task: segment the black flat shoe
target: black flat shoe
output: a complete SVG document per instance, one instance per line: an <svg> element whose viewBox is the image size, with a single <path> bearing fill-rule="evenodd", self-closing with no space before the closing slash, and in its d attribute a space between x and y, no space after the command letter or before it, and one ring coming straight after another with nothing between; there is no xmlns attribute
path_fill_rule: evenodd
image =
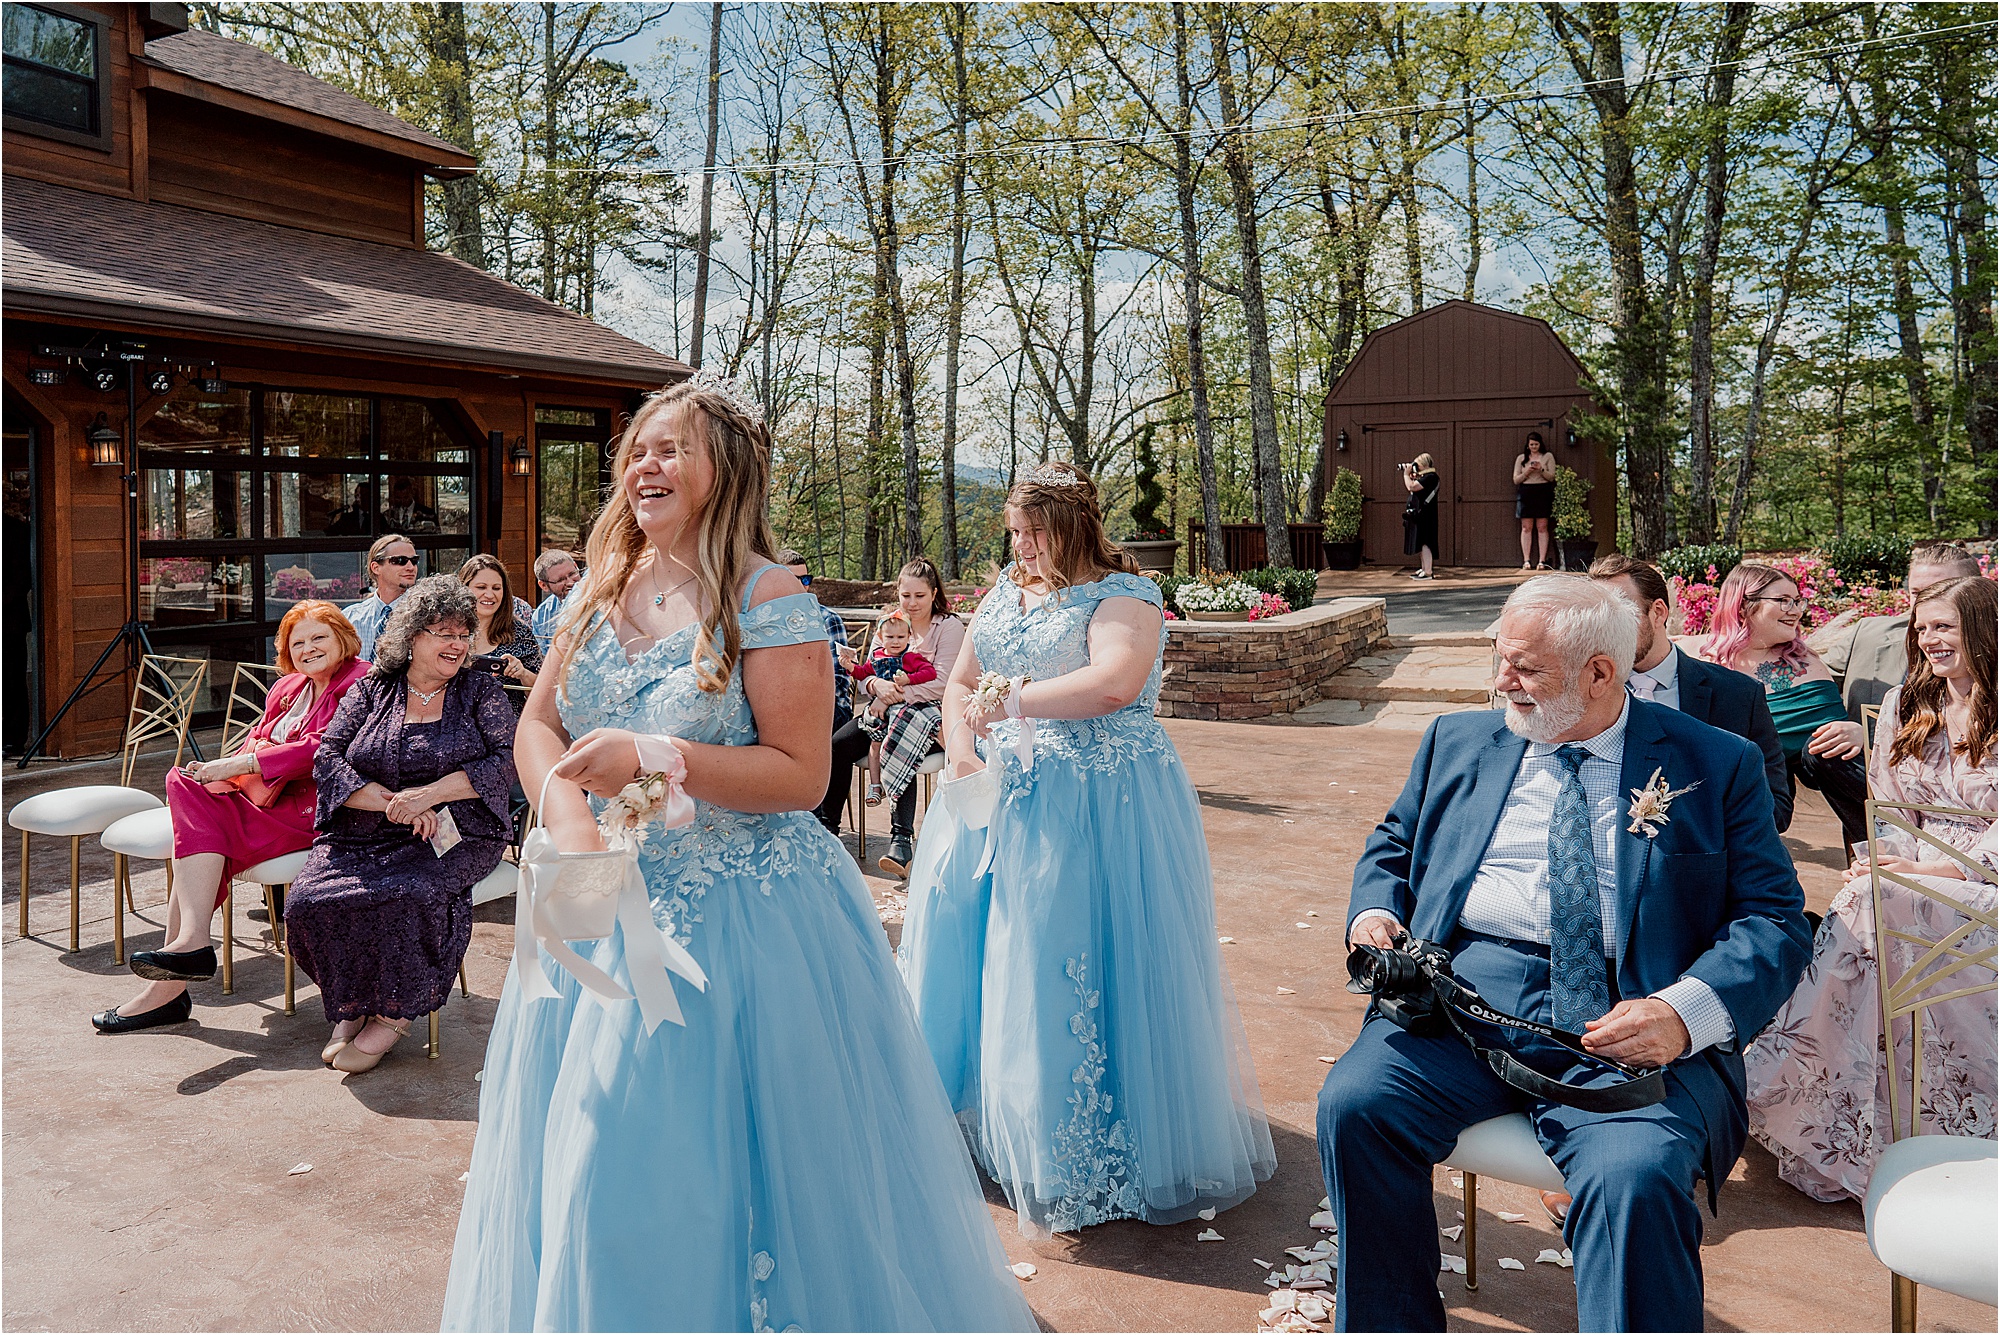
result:
<svg viewBox="0 0 2000 1335"><path fill-rule="evenodd" d="M213 947L205 947L198 950L183 952L151 951L134 953L130 958L131 971L142 978L152 981L205 981L213 978L217 969L217 957Z"/></svg>
<svg viewBox="0 0 2000 1335"><path fill-rule="evenodd" d="M120 1015L115 1007L91 1018L92 1025L102 1034L120 1034L185 1022L191 1017L192 1003L190 994L183 992L173 1000L151 1010L130 1016Z"/></svg>

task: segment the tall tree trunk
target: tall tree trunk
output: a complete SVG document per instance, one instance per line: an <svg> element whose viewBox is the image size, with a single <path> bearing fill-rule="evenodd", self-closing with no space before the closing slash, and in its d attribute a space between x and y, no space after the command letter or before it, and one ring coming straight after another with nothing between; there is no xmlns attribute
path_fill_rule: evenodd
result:
<svg viewBox="0 0 2000 1335"><path fill-rule="evenodd" d="M914 399L914 368L900 276L900 238L896 207L896 187L900 161L896 147L900 104L895 87L897 52L891 30L891 12L885 8L874 9L875 111L882 156L880 204L887 301L895 361L896 390L903 464L904 560L911 559L923 553L920 461Z"/></svg>
<svg viewBox="0 0 2000 1335"><path fill-rule="evenodd" d="M456 3L436 3L421 10L422 32L439 92L442 136L467 152L478 152L471 93L472 74L464 6ZM486 260L477 175L469 174L444 181L441 188L451 253L464 262L484 269Z"/></svg>
<svg viewBox="0 0 2000 1335"><path fill-rule="evenodd" d="M1725 9L1704 110L1707 120L1702 129L1707 140L1704 165L1702 229L1697 256L1690 320L1690 540L1705 545L1714 540L1717 512L1714 494L1714 427L1715 373L1713 335L1715 276L1724 226L1729 173L1730 119L1738 60L1752 14L1753 5L1738 1Z"/></svg>
<svg viewBox="0 0 2000 1335"><path fill-rule="evenodd" d="M881 509L883 432L886 416L885 388L887 351L886 288L885 258L878 243L876 250L877 263L868 350L868 409L863 454L865 520L862 557L862 579L875 580L883 573Z"/></svg>
<svg viewBox="0 0 2000 1335"><path fill-rule="evenodd" d="M954 113L954 157L950 180L950 223L952 254L949 274L941 460L941 519L942 573L949 582L959 579L959 541L956 502L956 455L961 347L963 338L967 236L966 191L969 108L969 83L966 54L967 29L971 18L971 4L961 1L950 6L947 28L952 54Z"/></svg>
<svg viewBox="0 0 2000 1335"><path fill-rule="evenodd" d="M702 362L709 280L714 175L717 159L719 132L719 88L721 73L721 42L724 4L717 0L711 7L711 32L707 85L706 139L699 199L697 252L690 347L690 364L699 367Z"/></svg>
<svg viewBox="0 0 2000 1335"><path fill-rule="evenodd" d="M1242 298L1245 311L1250 384L1253 454L1258 496L1266 538L1268 564L1274 567L1291 566L1287 513L1276 424L1267 310L1258 229L1256 184L1250 154L1249 133L1237 95L1234 65L1221 8L1211 4L1206 11L1225 132L1223 143L1225 168L1229 177L1242 261Z"/></svg>
<svg viewBox="0 0 2000 1335"><path fill-rule="evenodd" d="M542 296L552 302L559 300L557 223L556 216L559 193L556 166L558 138L557 110L566 80L561 76L556 55L557 5L549 0L542 5L544 47L543 52L543 137L542 148L545 168L541 225Z"/></svg>
<svg viewBox="0 0 2000 1335"><path fill-rule="evenodd" d="M1996 447L1996 386L2000 384L2000 372L1996 372L1996 334L1995 327L1996 255L1988 202L1981 176L1980 145L1991 140L1990 102L1974 69L1978 44L1956 42L1940 53L1947 65L1940 86L1941 153L1964 257L1963 278L1952 291L1960 362L1967 393L1966 416L1967 449L1974 463L1992 457ZM1984 530L1990 536L1993 530L1992 512L1985 513Z"/></svg>
<svg viewBox="0 0 2000 1335"><path fill-rule="evenodd" d="M1462 99L1465 104L1465 157L1466 171L1467 255L1462 292L1463 301L1472 302L1476 299L1476 281L1481 259L1481 220L1478 189L1478 153L1477 120L1474 109L1472 83L1468 78L1461 83Z"/></svg>
<svg viewBox="0 0 2000 1335"><path fill-rule="evenodd" d="M1190 569L1226 570L1227 564L1223 537L1203 327L1200 250L1191 139L1195 108L1190 69L1189 35L1185 2L1178 0L1172 5L1176 86L1182 133L1173 137L1192 415L1197 455L1204 533L1203 552L1189 551Z"/></svg>

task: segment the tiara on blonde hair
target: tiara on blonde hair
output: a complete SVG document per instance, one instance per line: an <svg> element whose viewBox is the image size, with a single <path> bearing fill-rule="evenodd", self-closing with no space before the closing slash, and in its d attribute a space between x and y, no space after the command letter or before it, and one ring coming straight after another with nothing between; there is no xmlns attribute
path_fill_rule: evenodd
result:
<svg viewBox="0 0 2000 1335"><path fill-rule="evenodd" d="M1024 481L1031 485L1067 487L1084 485L1087 480L1084 475L1073 466L1061 461L1051 460L1041 464L1029 473Z"/></svg>
<svg viewBox="0 0 2000 1335"><path fill-rule="evenodd" d="M732 408L757 424L765 423L764 410L755 397L754 388L746 377L726 375L712 367L705 366L696 370L688 380L682 383L689 390L713 394L723 399Z"/></svg>

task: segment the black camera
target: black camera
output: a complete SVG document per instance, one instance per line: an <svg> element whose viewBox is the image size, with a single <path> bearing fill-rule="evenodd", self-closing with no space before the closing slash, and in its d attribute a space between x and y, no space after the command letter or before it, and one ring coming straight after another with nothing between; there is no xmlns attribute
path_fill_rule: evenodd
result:
<svg viewBox="0 0 2000 1335"><path fill-rule="evenodd" d="M1352 948L1347 963L1350 980L1346 988L1350 993L1373 996L1378 1011L1402 1028L1420 1033L1438 1031L1442 1019L1438 1009L1437 985L1439 978L1451 976L1451 953L1440 945L1398 933L1393 947L1384 948L1360 943Z"/></svg>

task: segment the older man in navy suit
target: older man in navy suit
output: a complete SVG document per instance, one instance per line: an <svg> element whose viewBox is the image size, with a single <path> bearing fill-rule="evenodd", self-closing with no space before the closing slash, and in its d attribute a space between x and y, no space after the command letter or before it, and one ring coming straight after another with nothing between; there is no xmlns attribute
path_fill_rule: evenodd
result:
<svg viewBox="0 0 2000 1335"><path fill-rule="evenodd" d="M1699 1330L1704 1322L1696 1181L1707 1179L1710 1208L1742 1145L1746 1122L1740 1049L1790 994L1810 954L1800 885L1775 829L1762 756L1753 744L1625 692L1639 631L1634 606L1606 584L1566 575L1526 581L1509 600L1497 636L1504 721L1479 711L1439 718L1423 739L1405 789L1371 837L1355 872L1348 939L1387 947L1400 931L1449 947L1455 973L1497 1008L1579 1034L1587 1052L1634 1066L1666 1066L1664 1100L1635 1110L1601 1114L1526 1095L1503 1081L1454 1034L1411 1033L1374 1011L1321 1090L1318 1126L1321 1160L1341 1240L1337 1324L1347 1330L1444 1329L1430 1173L1469 1125L1522 1110L1576 1198L1564 1228L1573 1253L1582 1330ZM1481 1039L1568 1083L1603 1087L1625 1077L1544 1038L1497 1028ZM1633 790L1670 794L1642 808Z"/></svg>

